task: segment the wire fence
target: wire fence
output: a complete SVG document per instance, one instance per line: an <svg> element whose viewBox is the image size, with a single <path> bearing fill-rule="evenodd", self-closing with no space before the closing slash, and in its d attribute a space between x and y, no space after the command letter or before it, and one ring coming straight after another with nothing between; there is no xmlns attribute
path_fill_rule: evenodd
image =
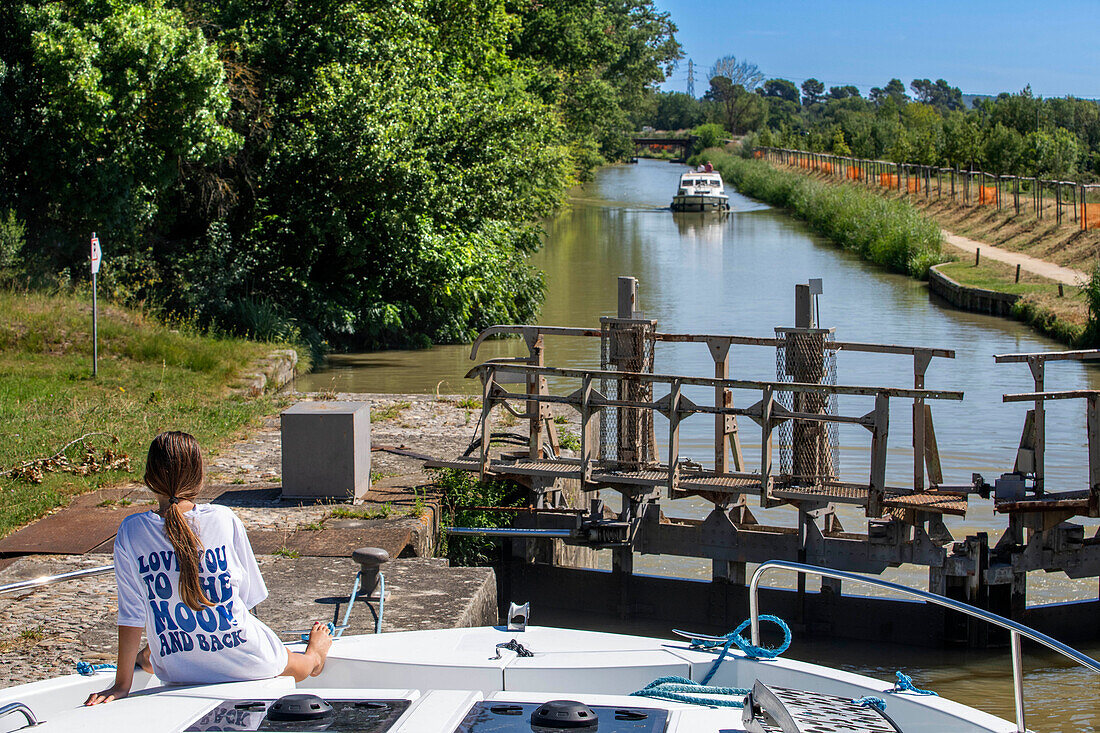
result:
<svg viewBox="0 0 1100 733"><path fill-rule="evenodd" d="M966 205L988 207L1017 214L1032 213L1038 220L1050 220L1059 225L1071 219L1082 230L1100 229L1100 185L1011 175L998 175L979 170L969 170L865 159L781 148L760 147L753 151L754 158L833 176L873 187L893 190L908 197L922 197L926 200L948 200Z"/></svg>

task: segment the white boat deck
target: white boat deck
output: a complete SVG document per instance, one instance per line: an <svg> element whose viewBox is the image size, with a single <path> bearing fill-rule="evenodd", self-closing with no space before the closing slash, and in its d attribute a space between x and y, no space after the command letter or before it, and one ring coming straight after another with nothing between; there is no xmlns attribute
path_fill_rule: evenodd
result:
<svg viewBox="0 0 1100 733"><path fill-rule="evenodd" d="M409 704L389 730L398 733L457 730L476 702L536 703L565 698L594 706L668 710L667 733L714 733L746 730L739 709L707 707L627 695L660 677L674 675L700 681L713 664L715 653L692 649L686 642L531 626L521 633L485 627L396 633L337 639L323 674L296 686L291 678L191 687L162 686L156 679L139 672L130 698L89 708L80 705L89 693L109 686L114 672L102 672L90 677L72 675L0 691L0 705L16 701L26 704L43 723L35 731L78 731L88 733L107 731L262 730L263 711L251 714L245 709L218 714L214 708L226 701L272 701L296 691L313 693L327 700L408 700ZM750 689L757 680L769 685L808 690L849 698L873 695L886 699L888 714L905 733L944 731L1015 731L1015 725L942 698L890 693L891 683L782 658L768 661L748 659L732 651L709 684ZM514 639L535 654L524 658L505 648L495 660L496 645ZM18 730L25 722L17 713L0 719L0 732Z"/></svg>

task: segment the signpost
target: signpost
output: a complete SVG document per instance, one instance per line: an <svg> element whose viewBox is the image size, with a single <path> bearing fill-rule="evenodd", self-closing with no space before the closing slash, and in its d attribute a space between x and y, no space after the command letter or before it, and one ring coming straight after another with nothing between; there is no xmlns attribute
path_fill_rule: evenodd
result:
<svg viewBox="0 0 1100 733"><path fill-rule="evenodd" d="M93 295L93 307L92 311L93 329L93 377L97 376L98 347L97 320L97 275L100 267L102 256L99 240L94 231L91 238L90 264L92 277Z"/></svg>

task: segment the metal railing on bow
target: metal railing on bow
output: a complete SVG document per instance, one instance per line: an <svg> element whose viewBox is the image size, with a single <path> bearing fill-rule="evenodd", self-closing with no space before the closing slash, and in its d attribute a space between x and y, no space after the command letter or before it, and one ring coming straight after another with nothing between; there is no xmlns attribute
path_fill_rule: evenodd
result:
<svg viewBox="0 0 1100 733"><path fill-rule="evenodd" d="M1026 637L1055 651L1094 672L1100 673L1100 662L1034 629L999 615L944 596L859 574L788 561L774 560L760 564L752 575L749 585L750 616L752 644L760 646L759 584L767 573L778 570L792 571L800 575L812 575L824 578L861 583L903 594L971 616L1009 631L1013 669L1014 701L1018 733L1026 733L1020 636Z"/></svg>

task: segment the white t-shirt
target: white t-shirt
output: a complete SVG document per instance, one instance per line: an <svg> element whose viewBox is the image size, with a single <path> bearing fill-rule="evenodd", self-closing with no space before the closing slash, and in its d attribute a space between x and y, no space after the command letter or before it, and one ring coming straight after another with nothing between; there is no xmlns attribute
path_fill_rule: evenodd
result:
<svg viewBox="0 0 1100 733"><path fill-rule="evenodd" d="M194 612L182 600L179 593L179 566L164 530L164 520L153 511L128 516L121 524L114 545L115 572L118 588L118 626L144 627L151 651L151 662L158 678L167 683L195 684L262 679L280 675L287 665L288 652L273 631L248 611L269 595L241 522L228 507L202 503L184 514L197 534L204 549L200 559L200 583L206 596L217 604Z"/></svg>

